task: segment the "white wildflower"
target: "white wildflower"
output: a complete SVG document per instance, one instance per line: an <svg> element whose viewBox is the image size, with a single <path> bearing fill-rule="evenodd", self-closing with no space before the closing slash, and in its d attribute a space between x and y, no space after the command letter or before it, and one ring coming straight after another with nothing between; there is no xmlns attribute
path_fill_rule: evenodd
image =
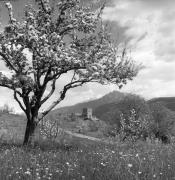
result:
<svg viewBox="0 0 175 180"><path fill-rule="evenodd" d="M102 162L101 163L102 166L106 166L106 164Z"/></svg>
<svg viewBox="0 0 175 180"><path fill-rule="evenodd" d="M119 152L119 155L123 155L123 152Z"/></svg>
<svg viewBox="0 0 175 180"><path fill-rule="evenodd" d="M12 9L12 4L9 2L5 3L5 4L8 9Z"/></svg>
<svg viewBox="0 0 175 180"><path fill-rule="evenodd" d="M25 173L25 174L30 175L31 175L31 172L27 170Z"/></svg>
<svg viewBox="0 0 175 180"><path fill-rule="evenodd" d="M133 165L129 163L128 166L129 168L133 167Z"/></svg>

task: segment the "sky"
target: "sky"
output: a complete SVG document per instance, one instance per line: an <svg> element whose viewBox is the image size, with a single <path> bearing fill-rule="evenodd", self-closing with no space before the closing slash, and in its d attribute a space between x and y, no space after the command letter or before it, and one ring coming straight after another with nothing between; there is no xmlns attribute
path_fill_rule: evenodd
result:
<svg viewBox="0 0 175 180"><path fill-rule="evenodd" d="M111 0L107 7L104 9L103 19L111 23L112 37L126 44L132 58L138 63L142 63L145 68L141 70L136 78L123 87L120 91L138 94L146 99L163 96L175 96L175 7L175 0ZM90 83L78 88L73 89L69 91L64 101L59 106L71 105L80 102L98 98L114 90L119 90L116 85L111 85L105 86ZM12 93L5 88L0 88L0 107L4 104L8 104L16 110L14 111L20 112L18 105L13 99ZM16 0L12 2L16 16L21 17L23 12L23 8L26 2L32 2L32 0ZM7 23L8 19L5 8L2 2L0 2L0 20L1 24L0 29L1 31L5 23ZM63 77L57 85L57 92L59 92L59 87L70 77L68 76ZM0 61L0 71L6 72L6 70L4 66ZM55 94L51 100L55 99L58 94ZM96 1L97 2L101 0L91 0L92 2Z"/></svg>

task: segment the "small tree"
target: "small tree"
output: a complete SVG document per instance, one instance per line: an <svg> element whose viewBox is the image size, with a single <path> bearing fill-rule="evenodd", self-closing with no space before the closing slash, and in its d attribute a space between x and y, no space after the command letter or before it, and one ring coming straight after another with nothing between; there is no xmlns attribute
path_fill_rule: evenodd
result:
<svg viewBox="0 0 175 180"><path fill-rule="evenodd" d="M47 138L52 141L53 141L57 138L59 133L62 130L58 127L60 126L59 121L55 120L52 120L47 118L46 120L44 117L40 124L40 129L39 131L41 132L39 132L42 136Z"/></svg>
<svg viewBox="0 0 175 180"><path fill-rule="evenodd" d="M174 111L172 111L164 106L164 105L158 102L151 102L150 100L149 104L150 108L153 118L153 120L152 131L156 138L158 138L164 142L166 142L165 143L169 141L171 136L173 135L174 137L174 131L175 123L174 118L175 120L175 115Z"/></svg>
<svg viewBox="0 0 175 180"><path fill-rule="evenodd" d="M0 72L0 86L8 88L13 91L15 99L27 117L27 123L24 140L24 144L30 143L36 127L40 120L61 102L65 97L68 90L82 85L89 82L95 82L103 84L112 83L116 84L120 87L137 74L138 69L127 55L125 48L121 51L115 47L111 40L109 35L103 26L101 15L105 5L97 10L92 11L87 7L83 7L79 0L60 0L57 6L51 7L48 0L35 0L39 8L35 9L28 5L25 11L24 20L19 22L14 18L11 3L5 3L9 13L9 23L0 35L0 51L1 61L5 62L6 66L12 74L10 78ZM56 82L60 77L69 72L72 74L69 82L63 88L58 97L46 110L39 114L40 107L54 94L56 87ZM32 58L28 58L25 54L26 50L30 52ZM51 91L46 95L46 89Z"/></svg>
<svg viewBox="0 0 175 180"><path fill-rule="evenodd" d="M136 109L132 109L131 111L130 109L130 115L127 120L124 117L122 113L121 116L121 120L120 135L122 140L129 138L134 141L135 141L141 138L146 138L143 136L148 136L149 132L150 124L150 122L146 116L147 115L143 115L138 118L137 119L137 114L135 110Z"/></svg>

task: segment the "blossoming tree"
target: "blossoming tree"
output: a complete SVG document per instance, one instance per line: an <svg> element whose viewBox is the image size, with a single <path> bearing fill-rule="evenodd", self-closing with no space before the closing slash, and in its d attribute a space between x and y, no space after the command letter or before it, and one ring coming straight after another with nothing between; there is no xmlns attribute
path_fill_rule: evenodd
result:
<svg viewBox="0 0 175 180"><path fill-rule="evenodd" d="M79 0L60 0L57 6L51 7L48 0L35 0L38 8L26 7L23 20L17 21L13 14L12 5L9 3L5 3L9 13L9 22L0 35L0 55L1 59L12 74L11 78L0 72L0 86L8 88L12 90L14 94L14 98L26 115L27 119L26 132L25 130L24 144L30 143L34 134L35 129L40 120L45 116L63 100L68 90L82 85L89 82L95 82L103 84L114 83L120 87L137 74L138 69L127 55L125 49L121 51L115 47L103 25L102 20L102 13L104 6L94 11L87 7L83 7ZM42 105L52 96L56 89L56 82L62 75L70 72L72 76L69 81L63 88L62 91L58 92L58 98L46 109L41 113L39 113ZM33 56L30 58L25 54L26 50Z"/></svg>

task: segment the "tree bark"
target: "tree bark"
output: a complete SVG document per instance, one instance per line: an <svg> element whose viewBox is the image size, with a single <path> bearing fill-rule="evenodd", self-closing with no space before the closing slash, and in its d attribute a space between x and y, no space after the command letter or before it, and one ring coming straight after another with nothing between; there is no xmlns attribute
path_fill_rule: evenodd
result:
<svg viewBox="0 0 175 180"><path fill-rule="evenodd" d="M23 145L32 145L32 144L34 141L35 134L35 130L37 126L37 124L35 120L38 118L36 117L32 117L31 119L27 119L26 131L25 132L24 138Z"/></svg>

